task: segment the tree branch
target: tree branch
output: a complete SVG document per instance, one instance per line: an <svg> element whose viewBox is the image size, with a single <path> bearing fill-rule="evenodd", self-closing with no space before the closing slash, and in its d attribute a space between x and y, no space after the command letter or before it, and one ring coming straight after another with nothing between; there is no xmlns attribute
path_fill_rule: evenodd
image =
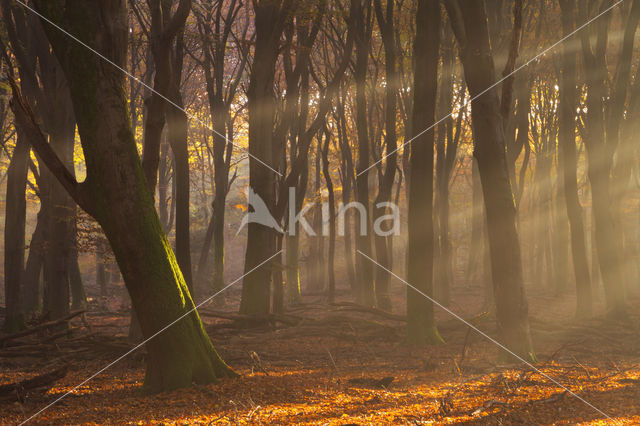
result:
<svg viewBox="0 0 640 426"><path fill-rule="evenodd" d="M14 79L10 76L7 77L12 89L12 98L10 102L10 106L14 114L16 123L25 133L31 145L38 156L78 205L82 207L85 211L89 212L87 200L82 195L82 184L80 184L66 167L57 155L38 126L36 119L31 109L24 99Z"/></svg>

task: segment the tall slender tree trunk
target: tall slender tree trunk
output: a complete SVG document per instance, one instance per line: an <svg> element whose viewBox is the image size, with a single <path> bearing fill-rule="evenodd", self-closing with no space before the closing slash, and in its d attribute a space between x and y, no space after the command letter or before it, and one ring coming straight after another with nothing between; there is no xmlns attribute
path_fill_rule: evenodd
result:
<svg viewBox="0 0 640 426"><path fill-rule="evenodd" d="M344 91L338 106L338 135L342 160L342 171L341 175L342 181L342 205L346 206L350 201L353 184L353 161L352 154L346 134L346 120L343 101L344 97ZM350 210L343 213L344 229L344 253L346 261L347 274L351 290L355 296L357 293L357 285L355 264L353 254L353 241Z"/></svg>
<svg viewBox="0 0 640 426"><path fill-rule="evenodd" d="M562 61L560 78L559 121L559 152L565 201L570 228L571 248L577 297L576 316L581 317L589 317L592 312L592 294L583 218L583 210L578 196L577 177L577 160L575 128L575 118L578 101L576 86L577 53L564 44L562 54ZM571 33L575 27L575 0L560 0L562 26L564 35Z"/></svg>
<svg viewBox="0 0 640 426"><path fill-rule="evenodd" d="M23 298L24 308L24 313L29 314L34 312L40 310L42 293L41 284L41 279L42 267L44 259L44 246L45 242L44 237L45 219L42 218L46 214L41 204L41 209L37 216L36 228L32 234L29 246L29 252L25 269Z"/></svg>
<svg viewBox="0 0 640 426"><path fill-rule="evenodd" d="M315 292L322 292L325 288L325 275L324 246L325 238L322 231L323 226L322 207L323 202L322 197L321 183L322 155L322 135L318 132L314 172L315 173L314 182L315 190L312 221L312 228L316 235L308 237L310 241L309 258L308 264L309 268L308 280L310 284L310 289Z"/></svg>
<svg viewBox="0 0 640 426"><path fill-rule="evenodd" d="M626 316L626 307L621 260L622 250L622 237L619 224L616 223L613 211L610 183L614 147L610 146L605 139L604 100L607 94L605 84L607 73L605 58L611 14L608 13L595 23L597 35L595 50L591 47L591 40L586 32L581 35L582 49L587 87L587 96L586 103L587 109L585 146L587 151L588 174L591 188L595 229L595 241L599 266L604 288L608 316ZM581 2L582 11L588 3Z"/></svg>
<svg viewBox="0 0 640 426"><path fill-rule="evenodd" d="M356 48L355 78L356 84L356 119L358 155L356 169L356 201L364 206L365 214L357 218L356 229L361 230L361 221L366 221L364 234L359 231L356 235L356 249L367 256L372 257L370 205L369 188L370 145L368 131L367 118L366 82L370 41L370 30L371 0L357 0L353 3L354 9L352 13L354 17ZM374 274L371 262L362 256L357 256L358 298L363 305L376 306Z"/></svg>
<svg viewBox="0 0 640 426"><path fill-rule="evenodd" d="M7 182L5 222L4 235L4 284L6 313L3 327L6 332L14 332L24 327L24 319L22 299L22 293L25 289L25 267L24 263L25 250L26 201L25 196L30 146L22 130L17 128L16 144L7 171Z"/></svg>
<svg viewBox="0 0 640 426"><path fill-rule="evenodd" d="M524 290L520 246L516 225L516 211L507 168L503 125L499 109L500 105L497 90L493 89L477 98L472 104L472 119L474 130L474 156L477 157L486 210L498 330L501 341L509 350L526 359L535 360L530 334L527 303ZM470 96L475 97L487 88L492 86L495 80L495 70L490 47L485 6L483 0L447 1L447 10L460 46L460 55Z"/></svg>
<svg viewBox="0 0 640 426"><path fill-rule="evenodd" d="M439 301L447 306L450 302L450 288L453 274L452 255L452 249L449 231L449 189L450 173L447 156L448 151L454 143L451 130L452 126L451 120L446 120L437 127L436 150L436 181L437 195L436 199L437 217L437 230L436 245L438 253L438 261L435 268L436 285L435 293ZM438 105L440 112L437 116L443 116L451 111L453 106L453 82L454 70L453 35L449 30L446 35L443 53L442 77Z"/></svg>
<svg viewBox="0 0 640 426"><path fill-rule="evenodd" d="M479 274L481 262L483 226L485 226L484 217L484 207L482 199L482 190L477 167L477 160L473 157L471 161L472 175L471 180L472 184L471 219L471 237L469 247L469 253L466 271L466 279L467 285L476 284L479 280Z"/></svg>
<svg viewBox="0 0 640 426"><path fill-rule="evenodd" d="M283 270L283 264L282 247L284 235L282 234L276 234L276 250L280 251L274 258L272 273L273 293L273 300L272 302L273 312L278 313L283 313L285 308L285 300L284 296L285 292L285 284Z"/></svg>
<svg viewBox="0 0 640 426"><path fill-rule="evenodd" d="M275 162L273 156L273 128L275 109L275 101L273 91L276 61L279 49L279 40L282 33L283 21L283 14L291 12L281 10L280 2L260 0L254 3L254 10L256 34L253 66L251 70L248 94L249 126L249 171L250 175L249 184L253 192L271 209L275 204L275 172L268 167L274 168ZM270 291L272 271L268 264L252 272L243 279L242 296L239 312L247 314L265 314L270 312ZM259 223L248 223L247 247L245 255L245 273L251 271L275 253L275 241L274 230Z"/></svg>
<svg viewBox="0 0 640 426"><path fill-rule="evenodd" d="M288 230L286 247L287 291L287 298L289 303L299 303L302 301L301 292L299 254L300 239L299 224L296 220L293 230ZM307 188L308 178L308 167L304 167L299 178L295 191L296 196L295 199L294 213L297 215L302 209Z"/></svg>
<svg viewBox="0 0 640 426"><path fill-rule="evenodd" d="M214 123L213 145L214 155L214 176L215 192L212 206L213 240L213 290L218 291L224 287L224 263L225 259L224 240L225 211L226 207L226 199L229 183L229 169L228 165L225 161L225 148L227 141L219 135L226 135L225 122L225 116L222 105L219 105L214 108L214 113L213 117ZM232 150L231 146L226 149Z"/></svg>
<svg viewBox="0 0 640 426"><path fill-rule="evenodd" d="M170 105L167 112L168 137L174 156L174 162L176 194L175 203L176 208L175 219L176 257L181 270L191 292L193 292L190 239L190 180L188 144L188 120L185 112ZM182 97L176 89L173 99L178 105L182 106Z"/></svg>
<svg viewBox="0 0 640 426"><path fill-rule="evenodd" d="M97 244L95 258L96 256L96 284L99 289L101 297L108 297L108 277L106 269L106 265L107 261L106 257L107 247L107 243L101 236Z"/></svg>
<svg viewBox="0 0 640 426"><path fill-rule="evenodd" d="M396 60L397 56L395 34L394 1L386 1L386 12L383 12L381 0L374 0L374 6L379 27L380 27L385 55L385 99L384 124L385 128L384 143L388 156L385 160L384 172L378 174L379 180L378 193L375 200L374 223L387 213L387 208L380 207L380 203L389 203L392 198L392 193L397 167L397 134L396 130L398 79ZM377 268L375 276L375 288L378 307L384 310L391 311L392 307L390 293L390 274L382 268ZM393 235L388 236L375 234L373 236L378 263L387 269L392 269L392 263L391 250Z"/></svg>
<svg viewBox="0 0 640 426"><path fill-rule="evenodd" d="M44 281L45 297L44 310L53 320L69 314L70 291L69 284L69 259L72 253L73 235L75 228L73 224L75 204L64 188L49 171L42 170L41 174L46 185L49 185L49 198L50 212L47 230L48 241L44 267ZM68 116L57 117L61 120L55 124L55 128L50 129L50 142L51 146L70 173L73 166L73 145L75 134L75 122L73 118L70 100L64 105L60 105L61 110L66 109Z"/></svg>
<svg viewBox="0 0 640 426"><path fill-rule="evenodd" d="M442 342L435 323L433 304L425 295L433 297L433 268L434 246L433 203L434 130L430 129L412 142L410 161L410 179L408 215L408 283L416 288L407 287L407 341L414 344L436 343ZM436 0L419 0L416 15L416 35L413 48L414 56L414 84L413 89L412 132L414 136L435 122L438 62L440 41L440 3Z"/></svg>
<svg viewBox="0 0 640 426"><path fill-rule="evenodd" d="M335 289L336 285L335 272L335 256L336 234L336 223L335 200L334 187L330 172L328 155L330 140L330 135L325 132L325 140L322 152L323 175L326 183L328 194L328 200L327 211L324 215L328 221L329 231L329 241L327 266L328 286L328 299L331 304L335 299Z"/></svg>

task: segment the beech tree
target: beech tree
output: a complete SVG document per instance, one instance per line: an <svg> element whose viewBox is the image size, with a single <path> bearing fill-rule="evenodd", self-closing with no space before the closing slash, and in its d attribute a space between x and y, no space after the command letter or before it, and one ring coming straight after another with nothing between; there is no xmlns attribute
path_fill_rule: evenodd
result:
<svg viewBox="0 0 640 426"><path fill-rule="evenodd" d="M36 124L29 107L24 102L15 84L12 107L17 120L25 128L32 145L42 160L78 204L98 221L110 243L130 294L144 336L151 339L147 342L148 355L144 389L151 392L167 390L189 385L194 381L204 383L235 374L219 357L203 327L184 279L160 223L136 148L124 90L124 75L119 69L72 40L45 21L45 30L68 82L87 168L87 179L78 183L46 141ZM70 32L118 66L123 67L126 58L128 29L125 0L103 3L99 1L60 0L35 2L38 12L54 23Z"/></svg>
<svg viewBox="0 0 640 426"><path fill-rule="evenodd" d="M32 262L27 262L24 278L25 310L28 315L42 306L43 313L54 319L65 316L69 311L70 283L73 287L75 296L80 298L82 284L73 273L77 267L75 256L75 203L46 167L36 167L29 159L29 167L36 177L37 193L41 203L41 210L38 215L39 235L34 234L33 256L29 256ZM7 35L25 97L48 136L50 145L73 176L75 172L73 159L75 132L75 118L65 79L57 59L49 49L49 44L37 18L12 1L2 1L2 9ZM39 285L40 270L44 280L42 292ZM18 149L19 157L26 154Z"/></svg>
<svg viewBox="0 0 640 426"><path fill-rule="evenodd" d="M562 49L562 58L561 73L559 81L559 151L565 202L570 225L571 249L576 284L577 300L576 315L580 317L588 317L592 311L592 294L585 238L582 207L578 196L577 177L576 130L576 110L578 106L578 93L576 88L577 58L577 53L571 46L565 44ZM576 0L560 0L563 35L568 35L574 30L576 18Z"/></svg>
<svg viewBox="0 0 640 426"><path fill-rule="evenodd" d="M486 92L473 101L471 106L474 135L474 156L477 160L486 211L498 332L504 345L519 356L526 359L535 360L530 334L528 318L528 308L524 288L519 237L516 227L516 211L507 169L504 134L497 89ZM495 69L490 47L485 6L483 0L448 0L445 5L460 49L460 58L464 68L466 82L472 99L495 83Z"/></svg>
<svg viewBox="0 0 640 426"><path fill-rule="evenodd" d="M409 223L407 260L408 264L408 282L419 291L407 287L407 340L414 344L437 343L442 341L436 326L432 302L417 291L433 297L433 266L434 244L433 217L433 184L434 130L432 128L416 138L412 143L410 161L410 176L408 216ZM412 117L411 121L413 138L417 136L423 129L431 127L435 120L438 62L440 39L440 3L436 0L419 0L416 15L416 34L414 44L414 77Z"/></svg>
<svg viewBox="0 0 640 426"><path fill-rule="evenodd" d="M598 263L604 287L608 314L617 317L626 315L625 293L621 259L623 249L620 225L616 222L612 204L611 179L613 160L617 140L611 134L606 138L604 110L604 100L607 94L606 83L608 76L606 54L611 14L606 14L590 28L595 38L595 46L589 31L580 32L582 59L585 70L586 92L586 105L587 109L584 140L587 153L588 173L592 196L595 239ZM590 9L591 2L581 1L580 6L581 16L585 21ZM600 5L600 11L611 4L606 1Z"/></svg>
<svg viewBox="0 0 640 426"><path fill-rule="evenodd" d="M293 2L289 0L259 0L253 4L255 32L255 49L251 68L249 88L247 93L249 118L249 160L250 188L265 204L269 209L275 206L275 165L273 137L273 128L275 108L275 102L273 90L276 62L279 51L279 41L288 15L293 12ZM244 278L243 282L240 312L245 314L270 313L271 277L271 266L266 265ZM273 255L276 251L274 230L259 223L249 223L244 268L246 272L250 271Z"/></svg>

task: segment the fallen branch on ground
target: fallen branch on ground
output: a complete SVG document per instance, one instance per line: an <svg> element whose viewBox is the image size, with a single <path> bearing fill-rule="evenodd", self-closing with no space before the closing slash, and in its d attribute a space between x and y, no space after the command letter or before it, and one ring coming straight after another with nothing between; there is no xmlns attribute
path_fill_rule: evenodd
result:
<svg viewBox="0 0 640 426"><path fill-rule="evenodd" d="M0 396L5 396L14 393L20 400L20 394L25 391L41 388L45 388L49 389L56 381L66 376L68 369L68 365L63 366L50 372L33 377L33 378L9 384L0 385Z"/></svg>
<svg viewBox="0 0 640 426"><path fill-rule="evenodd" d="M0 338L0 345L7 341L26 336L51 328L66 322L79 315L85 312L84 310L80 310L71 313L66 316L56 320L50 321L43 323L31 328L15 333L1 337Z"/></svg>

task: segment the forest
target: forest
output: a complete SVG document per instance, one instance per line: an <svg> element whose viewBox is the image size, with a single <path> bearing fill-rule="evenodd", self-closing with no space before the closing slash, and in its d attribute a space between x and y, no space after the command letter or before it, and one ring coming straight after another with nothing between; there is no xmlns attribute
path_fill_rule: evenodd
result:
<svg viewBox="0 0 640 426"><path fill-rule="evenodd" d="M432 424L640 424L640 143L640 0L0 0L0 279L0 424L321 424L325 425Z"/></svg>

